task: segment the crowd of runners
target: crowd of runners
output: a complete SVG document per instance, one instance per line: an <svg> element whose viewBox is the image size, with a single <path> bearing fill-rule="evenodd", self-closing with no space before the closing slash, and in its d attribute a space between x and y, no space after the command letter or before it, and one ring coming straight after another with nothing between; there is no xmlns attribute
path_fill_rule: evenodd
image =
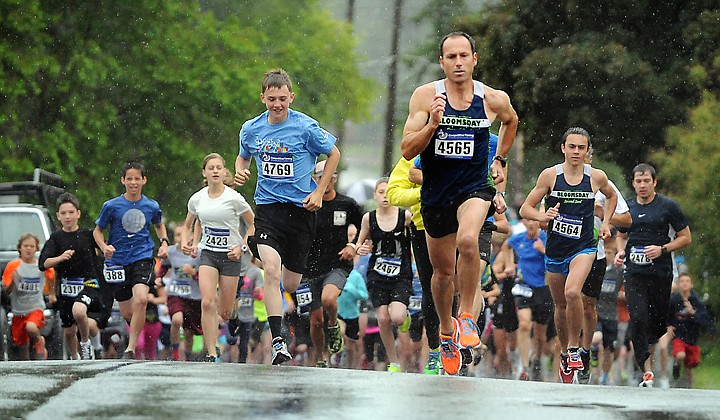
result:
<svg viewBox="0 0 720 420"><path fill-rule="evenodd" d="M128 161L120 171L125 193L105 202L92 230L78 226L82 205L68 192L56 201L60 226L39 251L39 238L27 233L18 239L19 259L8 264L2 279L12 305L12 339L25 359L48 357L41 331L46 298L59 311L68 359L90 360L107 356L128 359L284 364L561 382L669 386L668 358L671 347L673 378L683 375L692 386L692 369L699 364L698 329L709 322L708 311L692 288L692 278L674 267L673 252L691 244L690 228L677 203L656 192L655 168L640 162L630 175L636 196L626 202L604 172L592 167L592 137L586 129L572 126L557 142L563 157L538 175L536 184L519 207L510 209L505 201L506 180L513 173L506 163L519 122L508 95L471 78L478 59L471 36L454 31L440 41L440 64L446 78L417 87L411 97L401 145L403 155L389 176L376 181L371 212L335 189L341 156L334 137L308 116L290 108L294 95L289 74L279 69L265 73L260 98L268 110L243 124L233 169L220 154L210 153L199 163L206 186L189 198L186 220L170 224L171 241L158 203L141 193L147 179L142 163ZM253 160L258 170L253 209L235 188L249 182ZM658 347L660 372L656 378L652 355ZM157 250L151 224L160 243Z"/></svg>

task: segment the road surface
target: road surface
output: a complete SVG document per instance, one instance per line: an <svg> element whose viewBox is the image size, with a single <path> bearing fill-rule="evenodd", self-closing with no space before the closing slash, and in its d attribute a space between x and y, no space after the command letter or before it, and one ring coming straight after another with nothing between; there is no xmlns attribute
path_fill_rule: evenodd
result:
<svg viewBox="0 0 720 420"><path fill-rule="evenodd" d="M82 361L0 362L0 418L46 419L115 417L130 418L203 418L334 419L442 419L507 419L707 419L720 418L720 391L676 389L650 389L553 384L490 379L282 366L106 360Z"/></svg>

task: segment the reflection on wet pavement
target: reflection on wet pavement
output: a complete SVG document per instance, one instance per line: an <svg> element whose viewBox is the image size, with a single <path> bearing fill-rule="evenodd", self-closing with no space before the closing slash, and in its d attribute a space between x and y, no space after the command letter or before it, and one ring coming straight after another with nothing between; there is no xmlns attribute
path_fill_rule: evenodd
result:
<svg viewBox="0 0 720 420"><path fill-rule="evenodd" d="M166 362L104 361L84 361L0 362L0 418L138 417L143 418L295 418L310 419L321 418L344 419L424 418L445 419L449 416L474 418L486 416L548 418L575 416L615 419L620 418L637 419L716 418L720 391L673 389L668 390L619 387L579 386L491 379L443 377L413 374L259 365L214 364Z"/></svg>

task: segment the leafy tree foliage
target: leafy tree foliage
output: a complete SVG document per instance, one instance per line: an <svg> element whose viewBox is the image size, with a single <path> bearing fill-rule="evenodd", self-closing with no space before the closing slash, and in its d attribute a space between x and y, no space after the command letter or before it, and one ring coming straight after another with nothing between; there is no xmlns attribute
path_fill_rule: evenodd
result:
<svg viewBox="0 0 720 420"><path fill-rule="evenodd" d="M261 77L269 68L281 66L287 69L296 82L297 108L317 118L324 125L339 124L342 120L366 117L372 85L358 73L350 29L317 9L316 1L297 2L290 8L273 1L259 2L237 1L221 15L195 1L73 2L47 0L0 0L3 19L0 23L0 146L2 150L0 180L28 179L34 166L62 174L80 199L89 218L95 217L103 201L122 192L119 169L126 160L139 159L145 163L148 173L147 195L158 200L172 221L183 217L188 197L203 184L199 169L202 157L211 152L223 153L231 170L238 150L238 133L242 123L265 109L259 100ZM254 189L254 181L242 189L249 199Z"/></svg>
<svg viewBox="0 0 720 420"><path fill-rule="evenodd" d="M709 292L712 300L716 305L720 304L720 284L717 280L720 273L720 258L718 258L720 247L720 195L717 175L720 171L720 144L717 140L720 136L720 102L715 95L706 92L701 103L691 111L689 119L685 125L671 127L668 131L668 150L653 153L652 158L658 165L660 183L679 204L690 221L693 241L687 251L689 265L696 278L695 285L702 289L701 279L708 278Z"/></svg>
<svg viewBox="0 0 720 420"><path fill-rule="evenodd" d="M568 0L509 0L492 4L479 15L466 17L459 21L460 28L475 36L478 43L479 64L477 70L483 80L509 93L520 116L521 128L529 138L530 147L552 147L569 126L578 125L586 127L594 135L599 154L616 160L628 170L649 152L664 147L664 129L678 121L699 99L699 88L689 77L693 58L707 58L707 51L694 43L700 40L710 44L716 39L702 30L704 24L716 17L718 2L713 0L690 2L619 1L583 2Z"/></svg>

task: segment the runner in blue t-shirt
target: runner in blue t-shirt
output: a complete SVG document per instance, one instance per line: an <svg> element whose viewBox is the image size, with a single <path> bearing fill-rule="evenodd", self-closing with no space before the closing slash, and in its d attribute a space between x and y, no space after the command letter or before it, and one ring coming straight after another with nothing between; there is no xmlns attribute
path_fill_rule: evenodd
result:
<svg viewBox="0 0 720 420"><path fill-rule="evenodd" d="M254 255L264 262L265 274L265 303L268 314L268 320L273 338L272 353L272 364L280 364L290 359L285 340L281 337L282 301L280 290L280 278L286 291L292 292L296 290L306 269L308 254L314 238L316 223L316 211L322 207L322 197L336 170L341 155L335 144L336 138L320 127L316 121L302 113L288 109L294 98L291 81L284 69L269 70L265 75L262 84L261 101L267 106L267 111L243 124L240 134L240 150L235 165L235 182L243 186L250 177L250 159L255 158L258 176L255 198L256 203L255 234L248 237L248 244ZM312 175L317 159L322 153L328 156L324 173L317 183L313 180Z"/></svg>
<svg viewBox="0 0 720 420"><path fill-rule="evenodd" d="M545 282L545 265L544 260L545 254L546 232L540 229L540 223L534 220L522 219L523 224L527 230L510 237L502 246L504 256L512 258L513 250L517 256L517 269L507 272L512 276L516 276L516 282L512 289L515 300L519 325L517 339L522 367L517 379L540 381L542 380L540 359L546 339L547 327L552 313L553 303L549 288ZM532 365L530 364L531 346L534 347ZM505 267L514 267L513 262L508 260Z"/></svg>
<svg viewBox="0 0 720 420"><path fill-rule="evenodd" d="M129 162L122 166L121 181L127 191L120 196L105 202L96 223L93 236L105 258L104 276L109 286L116 285L115 298L120 303L120 311L124 318L130 322L130 335L123 359L134 359L135 347L140 333L145 323L148 294L151 285L154 281L154 243L150 234L149 225L154 225L161 244L157 254L161 258L166 258L168 245L167 231L162 221L162 212L158 203L142 194L142 188L147 182L144 165L138 162ZM109 237L106 243L103 230L109 228Z"/></svg>

